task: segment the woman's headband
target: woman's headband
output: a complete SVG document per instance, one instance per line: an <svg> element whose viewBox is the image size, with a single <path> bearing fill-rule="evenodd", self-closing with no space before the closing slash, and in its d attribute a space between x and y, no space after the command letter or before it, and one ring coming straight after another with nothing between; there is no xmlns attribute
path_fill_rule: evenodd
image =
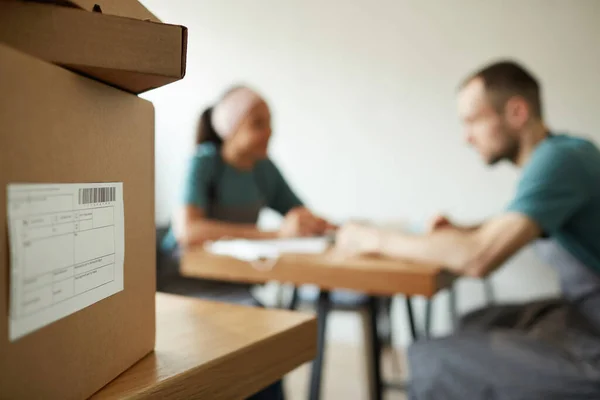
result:
<svg viewBox="0 0 600 400"><path fill-rule="evenodd" d="M212 126L221 139L225 140L231 136L236 130L242 121L252 109L255 106L264 100L254 91L246 87L240 87L226 94L224 98L216 105L214 106L211 118Z"/></svg>

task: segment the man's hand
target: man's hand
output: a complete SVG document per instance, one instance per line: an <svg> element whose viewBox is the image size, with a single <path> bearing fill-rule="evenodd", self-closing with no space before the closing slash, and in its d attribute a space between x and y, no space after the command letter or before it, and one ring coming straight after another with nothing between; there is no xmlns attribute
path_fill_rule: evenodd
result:
<svg viewBox="0 0 600 400"><path fill-rule="evenodd" d="M380 245L380 234L378 230L374 228L356 223L347 223L339 229L336 235L335 248L335 252L349 257L354 256L377 253Z"/></svg>
<svg viewBox="0 0 600 400"><path fill-rule="evenodd" d="M439 231L443 229L453 229L461 231L465 233L473 232L480 228L482 224L478 224L466 226L462 225L458 225L451 221L450 218L442 214L437 214L431 221L428 228L428 233Z"/></svg>
<svg viewBox="0 0 600 400"><path fill-rule="evenodd" d="M298 207L289 211L284 218L283 222L278 233L278 237L302 237L323 235L331 226L327 221L312 214L309 210L304 207Z"/></svg>
<svg viewBox="0 0 600 400"><path fill-rule="evenodd" d="M428 232L433 232L440 229L452 227L455 227L453 223L451 222L449 218L444 215L441 214L437 214L431 221L428 228Z"/></svg>

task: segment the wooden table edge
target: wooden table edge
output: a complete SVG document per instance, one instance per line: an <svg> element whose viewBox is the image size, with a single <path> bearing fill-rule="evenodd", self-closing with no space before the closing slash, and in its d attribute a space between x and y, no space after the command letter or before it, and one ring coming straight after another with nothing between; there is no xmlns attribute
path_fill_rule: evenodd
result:
<svg viewBox="0 0 600 400"><path fill-rule="evenodd" d="M134 388L125 392L121 395L110 391L113 384L119 384L119 379L129 379L128 374L135 374L139 372L132 369L138 364L151 357L160 357L160 348L156 348L93 395L90 399L162 399L166 398L173 399L205 398L216 399L237 399L250 396L265 387L280 379L289 372L303 364L312 360L316 356L317 345L316 341L317 321L315 316L305 313L293 313L303 318L293 325L274 334L253 342L236 350L167 378L154 385ZM246 371L238 365L245 360L260 360L265 351L278 347L281 351L277 352L277 362L273 362L273 358L260 367L268 370L268 379L253 380L253 371ZM216 370L228 371L228 379L216 384L212 383L215 379L206 379ZM302 341L301 347L290 346L290 342L299 338L312 338ZM272 310L277 312L288 313L292 312L284 310ZM107 395L103 394L104 388L109 389ZM234 371L233 378L230 371ZM270 309L264 309L266 313Z"/></svg>
<svg viewBox="0 0 600 400"><path fill-rule="evenodd" d="M211 368L225 368L229 363L236 364L238 361L240 353L255 352L262 352L255 347L267 346L271 345L274 339L280 336L285 336L289 335L289 330L278 333L270 337L253 343L251 348L243 348L207 363L166 379L159 384L148 388L143 388L138 392L126 397L131 400L144 399L156 399L173 398L189 399L198 394L195 390L203 390L197 387L190 393L186 393L184 397L175 397L179 394L183 393L178 389L176 393L172 393L170 389L181 387L189 388L192 385L186 384L186 381L192 381L197 384L197 379L200 374L210 373ZM286 357L286 360L290 361L286 367L279 369L272 377L271 381L265 384L246 386L246 388L251 387L252 389L247 390L247 397L282 378L286 374L305 363L310 361L316 356L316 341L312 347L303 350L300 354ZM211 387L211 392L220 392L216 397L210 397L210 399L234 399L239 397L227 397L226 391L231 389L232 385L225 383L223 387L215 386ZM296 330L301 329L309 329L315 332L315 338L317 329L316 318L312 318L303 322L298 326L290 329ZM287 338L281 339L287 342Z"/></svg>
<svg viewBox="0 0 600 400"><path fill-rule="evenodd" d="M326 264L308 267L303 270L302 263L310 263L310 258L300 255L289 254L283 256L278 260L279 264L275 264L272 270L258 271L249 263L230 257L212 255L201 250L194 249L182 256L179 270L182 275L187 277L221 281L242 282L253 284L261 284L271 281L277 281L283 283L290 283L296 286L305 285L315 285L324 290L348 289L376 296L418 295L430 298L442 290L450 286L456 277L452 273L441 267L425 266L427 273L419 272L418 268L408 268L398 271L388 266L396 261L390 260L382 260L374 258L373 263L382 262L386 263L387 267L374 269L338 266L328 268ZM212 266L202 269L193 265L198 258L206 262L211 262L219 263L218 267ZM369 259L360 259L361 264L368 264ZM411 284L406 284L406 279L411 279ZM397 280L403 276L402 283ZM398 264L404 263L398 259ZM349 264L354 261L349 259ZM221 267L224 263L228 266Z"/></svg>

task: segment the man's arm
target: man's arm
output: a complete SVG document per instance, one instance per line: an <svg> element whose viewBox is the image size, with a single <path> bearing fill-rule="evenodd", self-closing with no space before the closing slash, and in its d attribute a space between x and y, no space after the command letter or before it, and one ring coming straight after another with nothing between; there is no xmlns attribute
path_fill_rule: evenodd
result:
<svg viewBox="0 0 600 400"><path fill-rule="evenodd" d="M373 228L352 225L343 228L338 237L338 247L361 253L377 253L391 257L405 259L421 263L441 265L459 274L480 277L490 273L526 245L540 236L542 230L535 222L526 216L518 213L507 213L482 224L479 228L469 231L453 228L441 229L422 236L416 236L378 230Z"/></svg>
<svg viewBox="0 0 600 400"><path fill-rule="evenodd" d="M590 200L590 187L594 184L581 160L582 148L563 145L559 142L546 142L539 145L533 158L529 161L518 186L516 195L504 214L491 219L472 231L449 228L436 230L427 235L420 237L381 232L370 228L350 225L343 228L338 236L336 245L346 252L352 253L378 252L388 256L444 266L458 273L476 276L483 276L495 269L527 244L541 236L542 232L551 234L559 229Z"/></svg>

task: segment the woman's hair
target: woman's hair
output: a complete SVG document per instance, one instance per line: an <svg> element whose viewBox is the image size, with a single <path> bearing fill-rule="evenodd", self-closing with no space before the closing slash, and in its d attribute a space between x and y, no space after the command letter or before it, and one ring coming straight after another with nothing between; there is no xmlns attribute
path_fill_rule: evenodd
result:
<svg viewBox="0 0 600 400"><path fill-rule="evenodd" d="M217 133L213 127L211 118L213 107L209 107L201 114L197 128L195 144L198 145L205 143L212 143L217 146L221 146L223 142L221 138Z"/></svg>
<svg viewBox="0 0 600 400"><path fill-rule="evenodd" d="M197 128L195 144L198 145L205 143L212 143L217 146L221 146L223 144L223 140L218 134L215 130L212 123L212 114L214 107L209 107L201 114ZM238 89L244 88L247 86L239 84L241 85L235 85L225 92L219 101Z"/></svg>

